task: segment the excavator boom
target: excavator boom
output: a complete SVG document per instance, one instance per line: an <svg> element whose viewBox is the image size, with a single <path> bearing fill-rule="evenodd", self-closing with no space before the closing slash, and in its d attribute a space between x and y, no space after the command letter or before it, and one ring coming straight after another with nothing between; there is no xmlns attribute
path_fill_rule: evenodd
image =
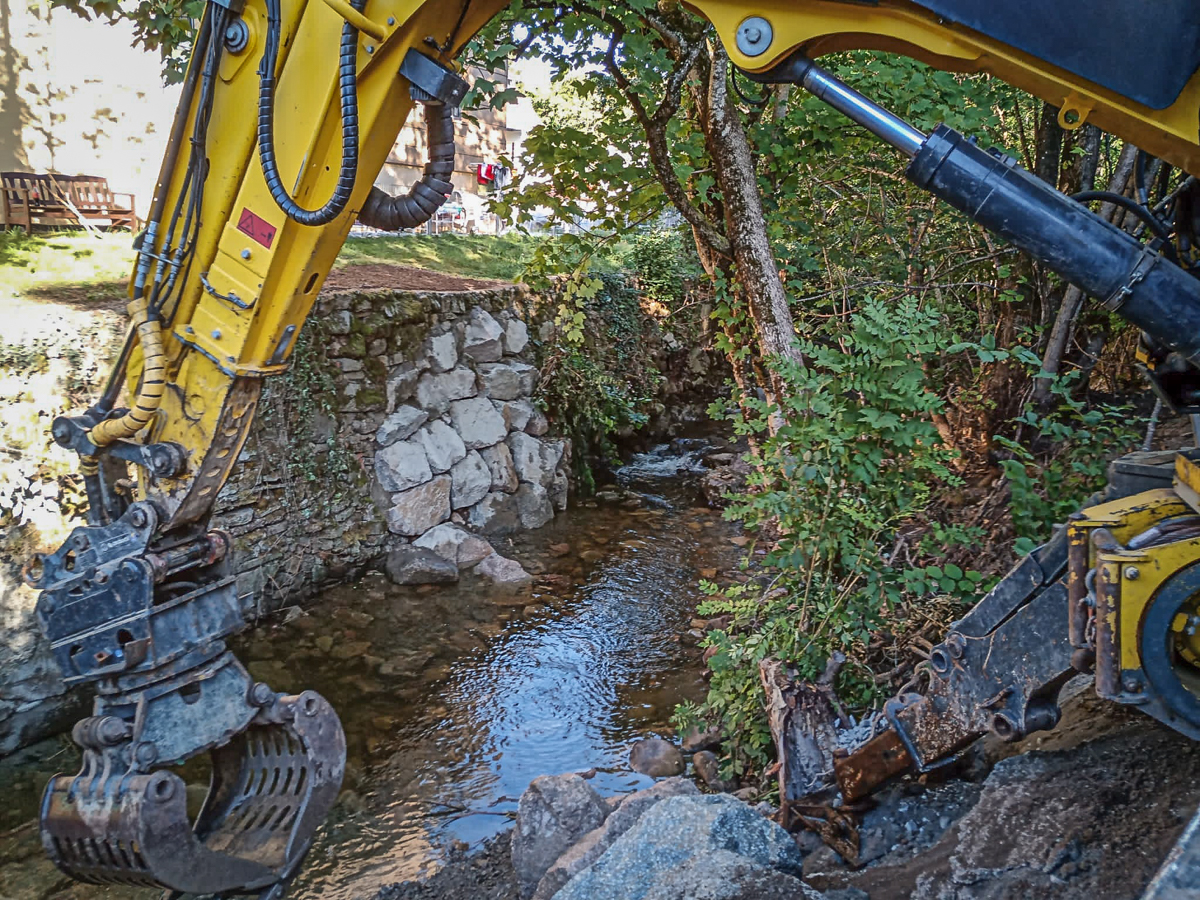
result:
<svg viewBox="0 0 1200 900"><path fill-rule="evenodd" d="M340 787L346 747L335 711L313 691L287 697L252 681L222 641L243 626L224 535L207 527L214 503L247 438L265 378L286 370L300 330L356 216L388 228L418 226L447 198L454 154L450 113L468 88L454 61L466 43L508 3L499 0L210 0L204 10L130 286L131 331L102 396L86 411L54 422L54 440L78 452L89 499L88 519L57 552L32 559L27 580L41 591L37 614L68 684L95 686L95 712L74 729L85 756L81 773L52 780L43 802L42 833L47 850L62 869L80 880L159 885L177 891L282 895ZM1058 106L1064 129L1095 123L1188 173L1200 173L1200 9L1188 0L1163 0L1153 11L1118 0L1081 2L906 0L688 0L683 7L709 20L733 63L758 81L799 83L909 157L908 177L1063 275L1150 335L1146 359L1172 403L1184 410L1200 401L1200 284L1167 246L1143 243L1043 184L1004 155L986 152L947 128L924 135L821 69L812 59L834 50L867 49L904 53L944 70L991 73ZM1193 530L1200 479L1186 458L1174 475L1157 470L1150 493L1127 491L1084 513L1066 535L1029 558L946 638L925 695L899 698L888 710L889 729L839 767L847 795L867 790L885 774L934 765L989 728L1015 735L1054 725L1058 685L1075 670L1095 670L1102 694L1142 706L1182 730L1200 729L1192 666L1200 649L1185 640L1200 543ZM432 151L423 178L406 197L390 198L371 187L405 120L423 105ZM200 753L212 756L213 782L199 817L188 820L182 781L169 768ZM119 489L129 467L137 478L132 492Z"/></svg>

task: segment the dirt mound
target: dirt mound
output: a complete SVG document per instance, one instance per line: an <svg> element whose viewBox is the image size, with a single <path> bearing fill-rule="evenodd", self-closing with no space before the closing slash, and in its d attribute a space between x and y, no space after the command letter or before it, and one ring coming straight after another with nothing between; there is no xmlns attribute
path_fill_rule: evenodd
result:
<svg viewBox="0 0 1200 900"><path fill-rule="evenodd" d="M1068 708L1063 731L1043 737L1042 748L1000 760L979 786L960 782L925 788L913 783L889 791L862 824L867 869L852 873L829 849L817 849L806 858L805 874L817 888L854 887L874 900L1010 900L1049 896L1061 900L1135 900L1152 878L1200 802L1200 746L1146 717L1131 716L1082 693Z"/></svg>
<svg viewBox="0 0 1200 900"><path fill-rule="evenodd" d="M508 282L452 275L413 266L402 266L383 264L355 264L332 271L327 278L323 288L325 292L392 290L450 292L486 290L507 286Z"/></svg>

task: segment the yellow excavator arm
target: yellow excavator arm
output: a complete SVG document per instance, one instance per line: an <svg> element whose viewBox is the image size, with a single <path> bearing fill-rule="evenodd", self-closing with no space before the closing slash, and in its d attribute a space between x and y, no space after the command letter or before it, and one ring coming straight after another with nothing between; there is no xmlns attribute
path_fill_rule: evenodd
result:
<svg viewBox="0 0 1200 900"><path fill-rule="evenodd" d="M45 844L60 868L79 879L160 885L177 891L282 894L339 789L346 750L337 715L315 692L287 697L252 681L222 640L243 625L227 563L228 541L206 526L217 494L234 467L255 415L263 379L286 370L300 330L356 217L394 227L419 225L449 193L448 109L460 103L467 87L454 62L465 44L508 3L495 0L210 0L204 12L130 287L131 333L102 397L84 413L55 421L54 439L79 452L90 501L89 520L55 553L33 559L27 578L41 590L38 616L68 683L97 686L95 712L74 729L86 758L80 775L56 778L47 788L42 825ZM862 48L903 53L946 71L989 72L1058 106L1064 129L1094 123L1187 172L1200 174L1200 59L1194 59L1200 20L1184 0L1164 0L1156 27L1183 47L1167 65L1107 60L1106 49L1129 39L1097 33L1096 22L1137 4L877 0L691 0L683 6L709 20L733 63L758 81L800 83L911 158L909 177L1028 252L1144 329L1173 374L1200 361L1200 285L1188 272L1029 176L1006 157L986 153L946 128L925 136L825 72L811 60L827 52ZM1122 556L1140 533L1193 518L1196 507L1168 476L1153 496L1121 500L1071 527L1071 588L1056 589L1068 564L1066 547L1036 556L1024 589L995 598L944 646L946 699L900 703L871 751L842 765L848 792L862 792L891 772L932 765L988 727L1017 735L1052 724L1055 687L1072 669L1103 669L1115 699L1156 697L1161 713L1200 731L1200 717L1182 700L1145 672L1144 645L1123 615L1147 615L1156 605L1145 587L1189 571L1200 557L1198 539L1177 523L1135 552L1155 559L1155 577L1132 591L1137 607L1122 608ZM430 130L431 162L408 197L388 198L371 187L406 118L420 105ZM182 783L168 766L201 753L213 755L213 785L199 818L188 820ZM1011 647L1020 633L1021 686L990 670L984 682L969 663L979 648ZM1049 622L1058 630L1051 660L1029 637ZM1174 609L1157 613L1167 654L1177 623ZM113 464L133 467L137 488L120 493ZM1188 377L1171 381L1178 406L1194 404ZM1180 609L1194 601L1179 581Z"/></svg>

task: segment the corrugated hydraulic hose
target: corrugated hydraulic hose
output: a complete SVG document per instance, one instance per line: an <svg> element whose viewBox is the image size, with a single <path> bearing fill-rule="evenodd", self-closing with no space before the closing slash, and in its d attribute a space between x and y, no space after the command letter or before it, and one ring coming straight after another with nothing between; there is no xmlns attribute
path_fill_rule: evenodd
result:
<svg viewBox="0 0 1200 900"><path fill-rule="evenodd" d="M92 428L87 438L97 447L108 446L119 440L132 438L150 423L160 406L166 384L166 370L160 320L148 314L148 301L144 297L133 300L129 306L130 319L137 332L143 353L143 368L140 388L132 408L120 417L103 421Z"/></svg>
<svg viewBox="0 0 1200 900"><path fill-rule="evenodd" d="M453 189L451 178L454 168L455 149L454 138L455 127L451 107L443 104L426 104L425 111L429 157L422 177L406 195L393 197L378 188L373 188L359 216L361 223L385 231L393 231L403 228L417 228L429 221L447 200Z"/></svg>
<svg viewBox="0 0 1200 900"><path fill-rule="evenodd" d="M292 220L304 226L321 226L334 221L345 209L351 197L357 175L359 146L357 91L357 61L358 30L348 22L343 25L339 61L339 89L342 131L342 159L337 183L329 200L317 210L302 207L289 195L279 172L274 143L274 100L281 17L279 0L268 0L268 33L260 70L259 114L257 130L262 171L269 191L282 211ZM351 7L360 12L366 0L351 0Z"/></svg>

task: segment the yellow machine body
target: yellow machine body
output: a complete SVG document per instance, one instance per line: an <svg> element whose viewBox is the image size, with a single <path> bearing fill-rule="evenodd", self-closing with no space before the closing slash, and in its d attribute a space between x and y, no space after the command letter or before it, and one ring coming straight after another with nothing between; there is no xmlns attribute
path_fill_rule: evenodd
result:
<svg viewBox="0 0 1200 900"><path fill-rule="evenodd" d="M449 62L470 37L507 4L499 0L474 0L464 3L370 0L363 13L381 39L363 32L359 39L360 174L350 206L334 223L309 228L287 219L269 194L259 165L254 116L265 22L262 0L250 0L243 13L250 35L245 49L224 56L213 116L219 138L213 141L192 279L185 285L165 341L171 385L146 440L177 442L190 453L186 474L140 488L168 505L175 525L205 515L233 464L253 418L260 378L285 370L298 334L365 198L413 104L398 69L413 46ZM764 71L799 48L811 55L857 48L899 52L951 71L988 72L1027 90L1075 115L1069 127L1090 121L1189 171L1200 172L1196 111L1200 106L1200 75L1194 77L1172 107L1154 111L974 32L945 22L913 4L888 0L872 5L817 0L746 3L735 0L694 0L686 6L713 22L734 63L749 70ZM276 118L278 156L285 181L298 202L317 205L334 189L341 152L338 118L335 41L343 20L333 5L313 0L285 4ZM769 16L776 34L770 52L752 59L737 51L736 29L748 16ZM181 187L182 175L161 186L172 205ZM197 273L204 273L216 294L238 296L240 304L221 299L203 288ZM127 373L131 385L141 377L136 364Z"/></svg>
<svg viewBox="0 0 1200 900"><path fill-rule="evenodd" d="M262 171L259 135L260 64L269 34L267 0L248 0L240 14L245 41L227 46L214 82L200 220L182 281L160 320L130 279L137 339L115 376L127 384L131 410L110 416L111 408L56 424L55 438L66 445L81 421L89 428L79 447L85 479L99 478L98 456L115 448L138 463L138 486L123 514L79 530L46 564L39 609L44 631L53 631L55 610L86 589L99 603L122 601L124 621L163 622L171 607L187 602L212 614L135 641L101 615L84 637L105 648L74 681L112 679L116 696L171 701L202 684L206 712L225 713L219 740L169 743L168 760L212 750L221 760L199 827L188 825L182 790L158 765L153 742L137 743L152 718L100 697L94 714L75 731L88 762L80 776L51 782L42 834L60 866L76 877L220 892L253 887L278 900L340 784L346 746L335 714L317 694L283 697L251 679L220 641L241 622L233 580L220 569L229 541L206 530L207 519L250 431L264 378L285 371L315 299L415 102L400 68L413 50L450 69L463 46L508 3L500 0L285 0L280 5L274 109L275 157L285 191L302 207L319 207L334 193L343 159L339 43L346 21L356 28L358 167L348 205L324 225L301 225L282 211ZM690 0L683 5L712 22L733 63L750 72L765 73L800 51L810 57L851 48L899 52L951 72L987 72L1062 108L1063 127L1093 123L1186 171L1200 174L1200 75L1195 75L1168 109L1154 110L904 0L864 3L821 0ZM1165 590L1175 590L1200 559L1200 531L1138 544L1138 537L1192 513L1188 491L1200 491L1200 473L1183 464L1175 490L1158 490L1089 509L1070 524L1071 645L1094 662L1101 694L1134 704L1146 696L1143 632ZM287 822L276 821L262 837L234 829L240 817L254 819L252 761L266 754L280 772L314 773L279 783L312 793ZM1169 649L1191 664L1200 656L1189 598L1164 628ZM172 165L169 152L156 189L155 203L174 210L185 195L186 165ZM754 18L770 21L770 45L752 59L739 51L738 30ZM95 860L96 839L147 849L134 863ZM1032 696L1013 727L1051 727L1048 707ZM162 582L187 567L200 570L199 582L179 581L186 594L163 594ZM164 256L165 234L150 231L140 261ZM182 628L214 622L202 648L182 640ZM116 666L105 643L115 636L123 648L143 655ZM200 121L198 92L178 113L178 124ZM148 456L156 446L181 455L161 472ZM96 557L86 568L104 579L75 571L73 546ZM985 636L972 633L951 649L973 653ZM931 703L922 707L938 725L953 707ZM892 734L894 760L920 757ZM154 698L134 692L129 669L154 688ZM116 595L117 569L139 589ZM166 646L183 647L189 655L151 655ZM967 723L962 740L981 734L977 723ZM189 841L164 840L167 824ZM992 629L1015 629L1020 612ZM77 796L80 777L95 788ZM165 725L159 741L177 738Z"/></svg>

